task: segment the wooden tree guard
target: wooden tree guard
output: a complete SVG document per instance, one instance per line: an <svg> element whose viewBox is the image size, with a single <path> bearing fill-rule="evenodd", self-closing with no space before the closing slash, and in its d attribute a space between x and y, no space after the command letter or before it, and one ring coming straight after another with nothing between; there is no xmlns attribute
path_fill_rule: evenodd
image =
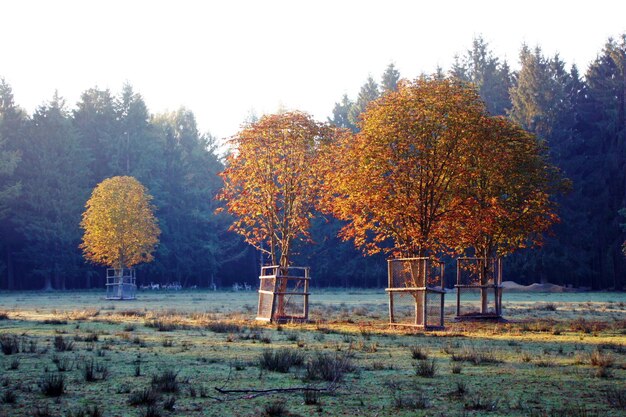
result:
<svg viewBox="0 0 626 417"><path fill-rule="evenodd" d="M470 319L502 319L502 265L501 258L492 258L462 257L457 259L457 283L455 286L457 293L456 320ZM468 304L463 305L461 299L461 293L480 293L479 306ZM490 290L493 290L493 298L488 297Z"/></svg>
<svg viewBox="0 0 626 417"><path fill-rule="evenodd" d="M256 319L262 321L283 323L292 321L301 322L307 322L309 310L309 295L310 267L294 267L282 268L278 266L265 266L261 268L258 311Z"/></svg>
<svg viewBox="0 0 626 417"><path fill-rule="evenodd" d="M136 277L134 268L124 268L120 269L114 268L107 268L106 283L107 292L106 299L113 300L131 300L136 299Z"/></svg>
<svg viewBox="0 0 626 417"><path fill-rule="evenodd" d="M389 296L389 312L390 326L408 326L429 329L444 329L444 266L443 262L424 257L388 259L388 286L386 290Z"/></svg>

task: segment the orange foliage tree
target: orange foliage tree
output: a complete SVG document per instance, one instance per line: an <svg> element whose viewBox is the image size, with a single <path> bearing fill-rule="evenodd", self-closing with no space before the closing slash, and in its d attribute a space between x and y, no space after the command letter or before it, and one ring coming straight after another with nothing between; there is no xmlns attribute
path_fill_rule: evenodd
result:
<svg viewBox="0 0 626 417"><path fill-rule="evenodd" d="M307 239L313 209L319 193L320 176L316 168L320 144L330 139L334 129L316 122L308 115L299 111L263 116L259 121L245 128L230 140L234 152L228 156L225 169L221 175L224 181L224 186L218 198L226 202L226 209L237 218L230 228L243 236L246 241L269 256L271 264L285 268L289 265L294 239Z"/></svg>
<svg viewBox="0 0 626 417"><path fill-rule="evenodd" d="M401 82L397 91L388 93L368 106L360 124L361 131L355 135L343 135L333 146L333 168L326 171L324 208L348 224L340 231L344 239L351 239L369 254L384 250L404 257L429 256L451 245L458 237L463 204L461 192L467 177L467 155L480 134L479 125L484 113L484 107L477 93L469 87L449 80L431 81L421 79L413 82Z"/></svg>
<svg viewBox="0 0 626 417"><path fill-rule="evenodd" d="M96 186L88 202L80 225L84 230L83 240L80 246L84 253L85 258L96 263L119 269L132 267L143 262L149 262L153 260L153 252L158 244L160 231L153 213L154 209L150 202L152 198L143 185L133 177L127 176L117 176L105 180Z"/></svg>
<svg viewBox="0 0 626 417"><path fill-rule="evenodd" d="M370 104L362 117L359 134L342 136L332 147L334 166L326 171L323 207L348 223L340 232L344 239L351 239L368 253L385 250L396 256L411 257L436 256L444 252L459 254L469 252L486 257L506 254L523 247L541 242L542 235L558 218L550 195L564 186L557 169L547 162L544 147L535 137L504 118L490 116L476 91L469 85L449 80L420 79L412 82L402 82L396 92L391 92Z"/></svg>
<svg viewBox="0 0 626 417"><path fill-rule="evenodd" d="M460 237L455 247L457 253L463 253L469 249L477 256L485 258L508 255L518 249L542 244L544 235L554 223L560 221L556 212L556 204L550 197L567 189L568 181L562 178L558 169L548 162L546 148L535 136L509 120L502 117L484 117L482 121L480 140L475 142L467 161L468 167L467 186L462 189L462 195L464 211Z"/></svg>

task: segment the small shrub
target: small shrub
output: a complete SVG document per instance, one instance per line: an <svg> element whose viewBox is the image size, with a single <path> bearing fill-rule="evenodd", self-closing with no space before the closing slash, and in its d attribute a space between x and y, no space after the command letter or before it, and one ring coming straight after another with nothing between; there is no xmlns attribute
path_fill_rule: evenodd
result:
<svg viewBox="0 0 626 417"><path fill-rule="evenodd" d="M132 331L136 330L136 325L133 323L129 323L131 324L126 324L123 329L124 331L129 332L134 332Z"/></svg>
<svg viewBox="0 0 626 417"><path fill-rule="evenodd" d="M163 404L163 408L168 411L173 411L175 407L176 399L173 395L172 397L169 397L165 400Z"/></svg>
<svg viewBox="0 0 626 417"><path fill-rule="evenodd" d="M611 368L607 367L598 367L595 373L595 376L599 378L613 378L614 374Z"/></svg>
<svg viewBox="0 0 626 417"><path fill-rule="evenodd" d="M145 411L141 416L144 417L161 417L161 415L158 409L155 405L151 405L147 407Z"/></svg>
<svg viewBox="0 0 626 417"><path fill-rule="evenodd" d="M9 370L18 370L20 365L20 358L18 357L14 357L11 361L9 365Z"/></svg>
<svg viewBox="0 0 626 417"><path fill-rule="evenodd" d="M452 394L456 396L462 397L466 395L469 391L467 385L464 381L461 380L456 382L456 387Z"/></svg>
<svg viewBox="0 0 626 417"><path fill-rule="evenodd" d="M19 338L15 335L4 334L0 336L0 348L5 355L10 355L14 354L19 353L19 346L20 348Z"/></svg>
<svg viewBox="0 0 626 417"><path fill-rule="evenodd" d="M320 403L320 392L316 390L311 389L307 389L303 391L303 395L304 403L307 405L319 405Z"/></svg>
<svg viewBox="0 0 626 417"><path fill-rule="evenodd" d="M416 375L423 377L432 378L436 375L437 367L437 363L436 365L435 359L429 360L425 359L417 362L416 367Z"/></svg>
<svg viewBox="0 0 626 417"><path fill-rule="evenodd" d="M325 352L318 352L307 362L305 379L310 380L321 380L331 382L338 382L342 380L345 373L350 372L354 370L354 366L352 362L351 356L346 353L337 353L333 355Z"/></svg>
<svg viewBox="0 0 626 417"><path fill-rule="evenodd" d="M150 406L155 404L159 400L159 396L158 392L151 388L147 388L142 390L137 391L133 391L130 395L128 400L129 404L133 406L144 405Z"/></svg>
<svg viewBox="0 0 626 417"><path fill-rule="evenodd" d="M475 394L468 400L470 401L465 402L464 407L465 410L474 410L493 411L497 409L498 403L498 399L494 400L490 398L484 397L479 394Z"/></svg>
<svg viewBox="0 0 626 417"><path fill-rule="evenodd" d="M413 346L410 348L412 360L413 359L418 360L424 360L428 359L428 352L425 350L418 346Z"/></svg>
<svg viewBox="0 0 626 417"><path fill-rule="evenodd" d="M465 346L460 353L453 353L451 359L454 361L466 361L471 363L475 365L500 363L500 361L497 359L494 351L489 349L479 350L472 346Z"/></svg>
<svg viewBox="0 0 626 417"><path fill-rule="evenodd" d="M108 368L105 364L101 364L91 359L86 361L83 369L83 377L86 382L94 382L100 380L105 380L108 378L109 374Z"/></svg>
<svg viewBox="0 0 626 417"><path fill-rule="evenodd" d="M451 367L451 372L454 374L461 374L462 370L462 365L458 363L453 363Z"/></svg>
<svg viewBox="0 0 626 417"><path fill-rule="evenodd" d="M34 411L33 413L33 417L52 417L52 415L49 409L49 406L46 404L45 406L41 408L37 407Z"/></svg>
<svg viewBox="0 0 626 417"><path fill-rule="evenodd" d="M552 367L556 366L556 364L552 359L548 358L544 358L537 361L535 364L538 367Z"/></svg>
<svg viewBox="0 0 626 417"><path fill-rule="evenodd" d="M174 372L173 370L164 370L161 374L153 375L152 380L152 387L160 392L167 393L177 393L179 390L179 383L177 379L178 372Z"/></svg>
<svg viewBox="0 0 626 417"><path fill-rule="evenodd" d="M0 312L0 321L5 320L9 320L9 317L7 313L5 312Z"/></svg>
<svg viewBox="0 0 626 417"><path fill-rule="evenodd" d="M144 326L154 328L160 332L167 332L176 330L180 328L180 326L172 321L168 321L160 319L156 319L152 320L147 320Z"/></svg>
<svg viewBox="0 0 626 417"><path fill-rule="evenodd" d="M597 349L591 353L590 359L591 365L598 367L604 368L608 368L613 366L614 362L614 358L609 354L604 354L601 350Z"/></svg>
<svg viewBox="0 0 626 417"><path fill-rule="evenodd" d="M302 353L296 350L283 348L278 350L268 349L263 351L261 356L259 359L259 364L260 368L273 372L288 373L292 366L301 366L304 362L304 357Z"/></svg>
<svg viewBox="0 0 626 417"><path fill-rule="evenodd" d="M235 324L218 321L209 323L206 327L209 331L216 333L237 333L241 332L241 327Z"/></svg>
<svg viewBox="0 0 626 417"><path fill-rule="evenodd" d="M65 380L63 374L46 373L42 378L39 385L42 392L45 396L52 397L58 397L64 394L65 384Z"/></svg>
<svg viewBox="0 0 626 417"><path fill-rule="evenodd" d="M70 371L73 369L74 363L70 358L66 357L58 358L60 357L53 357L53 361L57 367L57 371L62 372Z"/></svg>
<svg viewBox="0 0 626 417"><path fill-rule="evenodd" d="M100 339L99 338L98 334L94 332L89 332L83 339L84 341L89 342L96 342Z"/></svg>
<svg viewBox="0 0 626 417"><path fill-rule="evenodd" d="M12 389L7 389L9 390L4 391L1 397L0 396L0 401L5 404L15 404L17 400L16 392Z"/></svg>
<svg viewBox="0 0 626 417"><path fill-rule="evenodd" d="M403 392L401 384L395 381L389 381L385 384L391 391L393 407L397 409L407 409L412 410L425 409L430 406L430 402L424 392L418 387L411 387L414 388Z"/></svg>
<svg viewBox="0 0 626 417"><path fill-rule="evenodd" d="M620 409L626 409L626 388L610 387L606 393L606 398L608 402L612 407Z"/></svg>
<svg viewBox="0 0 626 417"><path fill-rule="evenodd" d="M45 324L54 325L63 325L67 324L67 320L55 319L46 319L42 322Z"/></svg>
<svg viewBox="0 0 626 417"><path fill-rule="evenodd" d="M262 417L280 417L289 416L289 412L283 400L277 400L265 405L263 410Z"/></svg>
<svg viewBox="0 0 626 417"><path fill-rule="evenodd" d="M74 343L71 341L67 341L63 336L59 335L57 335L54 339L54 347L57 352L73 351Z"/></svg>
<svg viewBox="0 0 626 417"><path fill-rule="evenodd" d="M523 362L527 363L531 361L532 359L532 355L528 352L524 351L526 352L522 352L521 359Z"/></svg>
<svg viewBox="0 0 626 417"><path fill-rule="evenodd" d="M67 415L67 417L101 417L104 415L103 414L100 410L97 405L94 405L93 409L88 406L84 406L73 412L70 411Z"/></svg>

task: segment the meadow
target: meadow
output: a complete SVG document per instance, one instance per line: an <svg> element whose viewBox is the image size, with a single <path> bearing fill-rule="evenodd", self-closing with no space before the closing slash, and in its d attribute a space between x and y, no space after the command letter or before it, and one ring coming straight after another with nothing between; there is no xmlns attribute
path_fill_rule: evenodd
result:
<svg viewBox="0 0 626 417"><path fill-rule="evenodd" d="M139 292L135 301L107 301L103 292L2 292L0 298L0 416L370 416L626 416L626 293L550 293L504 292L504 323L454 322L454 295L446 298L446 328L442 331L416 331L406 328L390 328L387 324L387 297L382 290L313 290L310 324L264 324L255 321L257 294L253 292L199 291Z"/></svg>

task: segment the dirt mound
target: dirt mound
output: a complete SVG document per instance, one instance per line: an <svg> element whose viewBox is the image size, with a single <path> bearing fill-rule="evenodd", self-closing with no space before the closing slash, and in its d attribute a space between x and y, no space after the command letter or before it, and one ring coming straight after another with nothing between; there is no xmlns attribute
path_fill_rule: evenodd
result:
<svg viewBox="0 0 626 417"><path fill-rule="evenodd" d="M562 286L557 285L548 283L542 284L535 283L528 286L521 285L516 283L512 281L504 281L502 284L505 290L510 291L540 292L555 293L559 293L571 291L573 289L566 288Z"/></svg>

